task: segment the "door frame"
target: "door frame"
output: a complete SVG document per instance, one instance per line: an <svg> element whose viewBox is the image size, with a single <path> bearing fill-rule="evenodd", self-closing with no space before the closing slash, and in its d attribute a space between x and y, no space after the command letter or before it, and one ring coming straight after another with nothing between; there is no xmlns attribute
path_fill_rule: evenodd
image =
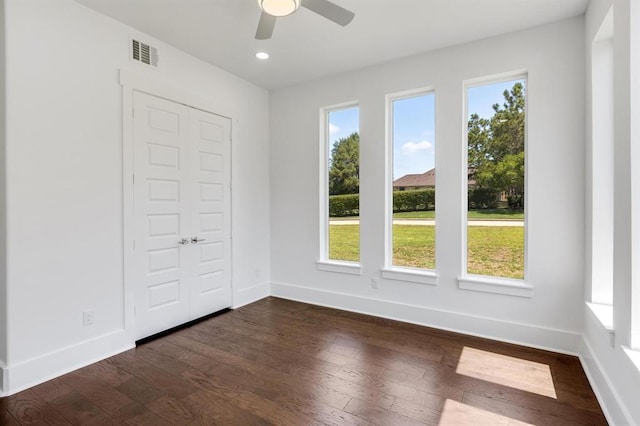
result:
<svg viewBox="0 0 640 426"><path fill-rule="evenodd" d="M180 104L212 114L227 118L231 121L230 158L231 169L230 174L230 236L231 240L230 267L232 307L234 302L233 245L233 140L234 131L233 117L237 115L233 109L210 98L199 94L179 84L175 84L171 81L158 78L154 75L123 69L119 69L119 81L122 91L122 175L123 205L123 263L124 301L123 324L128 340L135 341L135 284L133 280L134 246L134 195L133 178L134 168L133 161L134 143L133 100L134 92L140 92Z"/></svg>

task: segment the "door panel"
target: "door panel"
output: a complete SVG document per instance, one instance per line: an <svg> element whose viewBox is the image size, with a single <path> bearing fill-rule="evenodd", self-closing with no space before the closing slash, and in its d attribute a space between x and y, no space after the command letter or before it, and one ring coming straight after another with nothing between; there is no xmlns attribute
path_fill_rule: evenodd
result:
<svg viewBox="0 0 640 426"><path fill-rule="evenodd" d="M134 277L136 284L136 338L145 337L189 320L190 305L189 300L189 271L185 268L188 263L184 251L178 242L189 226L189 212L183 196L188 192L189 165L188 150L188 109L181 105L150 96L134 92L135 117L134 122L134 171L137 180L134 184L135 270Z"/></svg>
<svg viewBox="0 0 640 426"><path fill-rule="evenodd" d="M191 135L193 139L192 164L194 191L191 224L199 241L196 262L196 280L198 284L192 287L192 316L196 318L231 305L230 218L231 195L230 190L230 138L231 124L229 119L197 110L191 109L190 114Z"/></svg>

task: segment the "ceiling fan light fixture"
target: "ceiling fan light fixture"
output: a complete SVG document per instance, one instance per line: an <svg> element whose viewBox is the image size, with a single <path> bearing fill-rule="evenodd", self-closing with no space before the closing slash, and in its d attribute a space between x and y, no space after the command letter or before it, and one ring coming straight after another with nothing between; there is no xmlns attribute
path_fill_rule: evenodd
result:
<svg viewBox="0 0 640 426"><path fill-rule="evenodd" d="M285 16L289 15L294 12L299 8L300 4L300 0L258 0L258 3L261 9L266 13L270 15L278 17Z"/></svg>

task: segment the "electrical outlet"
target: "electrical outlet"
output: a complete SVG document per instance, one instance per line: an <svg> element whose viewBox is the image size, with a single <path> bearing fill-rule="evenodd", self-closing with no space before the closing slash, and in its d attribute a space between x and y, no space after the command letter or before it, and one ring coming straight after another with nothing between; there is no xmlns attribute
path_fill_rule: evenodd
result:
<svg viewBox="0 0 640 426"><path fill-rule="evenodd" d="M83 325L85 326L92 325L94 322L94 310L83 311Z"/></svg>
<svg viewBox="0 0 640 426"><path fill-rule="evenodd" d="M371 287L374 289L379 289L379 279L377 278L371 278Z"/></svg>

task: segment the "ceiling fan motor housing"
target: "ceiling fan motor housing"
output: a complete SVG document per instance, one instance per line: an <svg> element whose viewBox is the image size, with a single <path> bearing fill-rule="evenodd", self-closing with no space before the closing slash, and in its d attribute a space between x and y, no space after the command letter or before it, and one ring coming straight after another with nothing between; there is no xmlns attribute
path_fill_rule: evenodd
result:
<svg viewBox="0 0 640 426"><path fill-rule="evenodd" d="M270 15L278 17L285 16L289 15L294 12L299 8L300 4L300 0L258 0L258 4L262 10Z"/></svg>

